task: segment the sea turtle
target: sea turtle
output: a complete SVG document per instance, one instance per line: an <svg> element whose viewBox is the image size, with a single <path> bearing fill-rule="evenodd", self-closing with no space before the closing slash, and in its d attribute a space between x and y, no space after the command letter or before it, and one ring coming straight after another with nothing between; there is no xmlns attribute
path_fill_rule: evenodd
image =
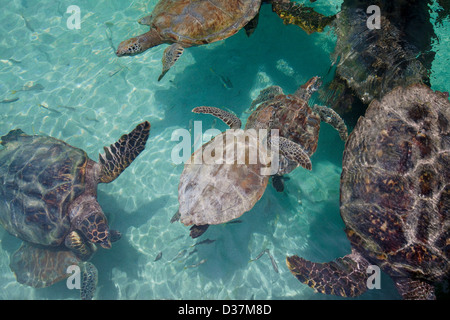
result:
<svg viewBox="0 0 450 320"><path fill-rule="evenodd" d="M144 149L150 130L150 122L142 122L131 132L122 136L116 143L104 148L105 154L100 154L98 164L90 159L84 151L55 138L43 135L27 135L20 129L13 130L1 138L1 144L4 148L0 152L0 224L11 234L23 240L25 244L11 257L11 267L19 282L35 287L49 286L67 276L66 271L67 264L81 264L87 276L82 289L82 297L89 298L93 296L96 280L95 267L89 263L84 263L93 253L97 244L105 248L110 248L112 242L120 238L120 233L109 229L106 217L96 199L98 183L109 183L119 176Z"/></svg>
<svg viewBox="0 0 450 320"><path fill-rule="evenodd" d="M173 220L179 219L185 225L195 225L191 230L191 236L200 236L210 224L222 224L238 217L251 209L264 193L270 175L284 175L300 165L308 170L312 168L310 156L316 151L321 120L327 122L338 128L342 138L346 140L347 130L341 118L332 110L321 106L309 107L307 101L320 84L319 77L314 77L291 95L284 95L280 87L270 87L262 91L252 105L262 104L249 116L245 129L240 131L241 121L237 116L216 107L195 107L192 112L211 114L223 120L231 129L217 136L192 154L190 161L186 163L180 179L179 188L179 209ZM276 164L273 159L265 148L262 130L266 130L271 151L275 147L281 151ZM214 154L216 162L200 162L205 155ZM266 157L259 160L251 157L249 150L254 150ZM246 155L245 160L239 162L238 154ZM224 146L224 141L232 141ZM249 144L244 138L249 137ZM232 160L226 158L231 154ZM234 152L234 148L241 151Z"/></svg>
<svg viewBox="0 0 450 320"><path fill-rule="evenodd" d="M385 94L398 86L406 86L417 83L430 84L429 73L435 54L433 48L434 39L437 38L432 22L430 6L433 1L427 0L423 1L407 0L396 1L386 0L344 0L341 5L341 10L331 24L333 30L338 37L334 51L331 55L334 65L329 74L334 77L324 85L319 92L320 97L326 104L336 111L353 126L360 115L363 115L369 103L374 99L380 99ZM379 28L371 26L375 13L368 9L375 6L380 9Z"/></svg>
<svg viewBox="0 0 450 320"><path fill-rule="evenodd" d="M450 103L444 94L437 92L422 84L415 84L407 87L397 87L381 99L372 101L365 115L359 119L346 144L343 159L341 182L340 212L346 227L345 231L352 247L352 253L328 263L311 262L294 255L287 257L287 264L292 273L302 282L322 293L351 297L358 296L366 291L368 278L373 272L368 272L368 267L376 265L393 279L399 292L404 299L435 299L433 284L443 280L450 275Z"/></svg>
<svg viewBox="0 0 450 320"><path fill-rule="evenodd" d="M290 2L290 0L160 0L156 5L151 15L141 18L138 23L150 26L150 31L136 37L121 42L116 52L117 57L135 55L155 46L166 43L171 45L165 49L163 56L163 69L158 81L163 77L183 53L184 48L206 44L225 39L237 33L241 28L245 28L247 35L251 34L257 26L260 7L263 2L276 3L283 3ZM301 27L315 23L311 22L305 23L302 21L306 19L316 20L316 16L304 13L307 8L294 3L288 10L279 11L275 6L273 10L283 17L292 12L292 16L301 15L301 18L291 21Z"/></svg>

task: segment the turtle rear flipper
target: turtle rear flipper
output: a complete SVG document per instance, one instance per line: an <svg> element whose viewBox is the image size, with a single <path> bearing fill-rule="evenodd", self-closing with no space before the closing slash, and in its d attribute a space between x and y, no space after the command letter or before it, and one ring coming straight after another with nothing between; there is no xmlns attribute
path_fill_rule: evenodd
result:
<svg viewBox="0 0 450 320"><path fill-rule="evenodd" d="M294 276L301 282L306 284L320 293L329 294L345 297L355 297L360 295L367 290L367 280L368 276L366 270L369 265L367 261L358 254L353 253L328 263L317 263L308 261L295 255L287 258L287 265Z"/></svg>
<svg viewBox="0 0 450 320"><path fill-rule="evenodd" d="M0 144L4 146L6 146L6 144L12 141L17 140L17 137L27 135L20 129L14 129L16 130L11 130L9 133L4 136L3 135L0 139Z"/></svg>
<svg viewBox="0 0 450 320"><path fill-rule="evenodd" d="M434 286L424 281L407 278L395 278L395 284L397 289L402 296L406 300L434 300L436 299Z"/></svg>
<svg viewBox="0 0 450 320"><path fill-rule="evenodd" d="M278 2L274 2L272 5L272 11L276 13L283 21L286 24L294 24L298 26L304 30L307 34L311 34L315 32L320 32L324 31L325 27L331 24L335 19L337 15L330 16L326 16L316 12L313 8L304 6L293 2L286 3Z"/></svg>
<svg viewBox="0 0 450 320"><path fill-rule="evenodd" d="M16 276L18 282L35 288L41 288L49 286L66 278L70 275L67 271L67 268L72 265L78 265L80 261L72 251L68 250L60 250L50 247L40 247L24 242L18 250L12 254L10 261L10 267Z"/></svg>
<svg viewBox="0 0 450 320"><path fill-rule="evenodd" d="M333 109L324 106L314 105L313 109L320 117L321 121L325 122L329 124L338 131L338 132L340 136L341 140L346 141L348 137L348 131L344 121Z"/></svg>
<svg viewBox="0 0 450 320"><path fill-rule="evenodd" d="M88 262L85 262L80 265L81 269L81 280L80 295L82 300L92 300L94 296L96 290L98 279L98 272L96 267L92 263Z"/></svg>
<svg viewBox="0 0 450 320"><path fill-rule="evenodd" d="M128 134L123 135L117 142L108 147L104 147L105 154L99 154L99 160L101 169L100 172L99 181L103 183L108 183L116 179L133 161L145 148L145 145L149 136L151 124L147 121L146 121L137 126L135 129Z"/></svg>

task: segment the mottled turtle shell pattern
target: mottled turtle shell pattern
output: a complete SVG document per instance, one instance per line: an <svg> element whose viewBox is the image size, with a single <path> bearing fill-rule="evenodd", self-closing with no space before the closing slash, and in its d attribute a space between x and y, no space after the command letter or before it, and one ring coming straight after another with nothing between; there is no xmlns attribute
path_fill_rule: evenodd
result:
<svg viewBox="0 0 450 320"><path fill-rule="evenodd" d="M71 229L68 207L73 200L84 192L85 169L89 159L84 151L73 147L64 142L48 136L28 136L18 129L1 138L5 148L0 153L0 222L9 233L23 240L33 243L48 246L56 246L61 244Z"/></svg>
<svg viewBox="0 0 450 320"><path fill-rule="evenodd" d="M256 110L252 112L247 121L245 129L253 128L257 130L260 129L268 129L269 133L271 129L279 129L279 136L283 137L302 146L303 150L311 157L317 148L321 121L319 115L313 112L306 101L294 95L288 95L280 94L270 100L260 104ZM292 161L280 154L280 162L288 163L288 169L283 173L288 173L298 166L298 163Z"/></svg>
<svg viewBox="0 0 450 320"><path fill-rule="evenodd" d="M151 27L157 30L163 40L167 41L180 43L186 47L210 43L227 38L235 34L251 20L255 17L260 8L261 0L164 0L157 3L148 22Z"/></svg>
<svg viewBox="0 0 450 320"><path fill-rule="evenodd" d="M226 132L220 134L197 150L191 155L190 164L185 166L181 176L178 190L180 221L185 225L208 225L225 223L240 216L251 209L262 196L268 183L269 175L262 175L260 170L266 168L265 162L269 166L271 162L267 160L259 161L250 161L248 156L239 162L237 152L233 152L233 162L227 162L227 154L231 154L231 148L239 150L245 150L247 156L250 150L261 150L259 145L257 135L245 130L237 130L236 135L236 144L226 144ZM200 156L210 155L226 146L221 154L214 155L222 164L197 164ZM245 135L253 135L249 142L244 142ZM264 156L260 152L259 156Z"/></svg>
<svg viewBox="0 0 450 320"><path fill-rule="evenodd" d="M372 263L378 265L391 276L414 278L432 282L440 279L450 271L450 104L447 98L439 93L435 93L425 85L413 85L407 88L398 87L384 97L380 102L376 100L371 103L364 118L360 118L347 143L343 158L343 169L341 179L341 215L347 227L346 231L353 247Z"/></svg>

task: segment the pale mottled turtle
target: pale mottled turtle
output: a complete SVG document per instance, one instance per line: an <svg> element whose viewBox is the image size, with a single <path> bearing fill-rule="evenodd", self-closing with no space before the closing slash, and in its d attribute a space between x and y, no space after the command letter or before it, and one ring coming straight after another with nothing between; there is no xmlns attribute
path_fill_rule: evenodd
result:
<svg viewBox="0 0 450 320"><path fill-rule="evenodd" d="M445 95L433 91L422 83L407 87L397 87L379 101L375 100L371 103L365 116L360 118L346 145L343 158L343 169L341 179L341 215L346 227L346 234L352 246L352 253L328 263L315 263L296 256L287 257L288 267L297 278L320 292L342 296L358 296L367 290L368 265L376 265L393 279L400 294L406 299L435 299L434 284L450 276L450 103Z"/></svg>
<svg viewBox="0 0 450 320"><path fill-rule="evenodd" d="M166 43L171 45L164 51L163 60L163 69L158 81L163 77L183 53L184 48L206 44L225 39L237 33L240 29L245 28L248 36L253 32L257 24L260 7L263 2L276 3L282 3L291 2L287 0L269 0L265 1L259 0L160 0L156 5L151 15L141 18L138 23L150 26L150 31L138 36L124 41L119 44L116 54L122 56L135 55L155 46ZM303 12L303 7L295 4L282 12L285 16L288 11L295 16ZM304 26L296 20L291 23L297 23L300 27ZM274 11L281 15L274 6ZM308 15L301 18L307 19Z"/></svg>
<svg viewBox="0 0 450 320"><path fill-rule="evenodd" d="M4 148L0 152L0 224L11 234L25 241L24 245L11 257L11 266L19 282L35 287L47 286L67 276L66 271L67 263L82 264L87 277L82 290L82 297L89 298L93 296L96 280L95 267L88 263L80 263L89 259L95 249L95 243L107 249L111 247L111 242L116 240L121 236L118 232L109 229L106 217L96 199L98 183L109 183L118 177L144 149L150 130L150 124L144 121L130 133L122 136L116 143L104 148L105 154L99 156L99 164L90 159L84 151L52 137L37 135L31 136L18 129L12 131L2 137L1 144Z"/></svg>
<svg viewBox="0 0 450 320"><path fill-rule="evenodd" d="M217 136L192 155L190 163L186 163L179 183L179 210L176 216L184 225L194 225L190 236L200 236L210 224L221 224L236 218L251 209L264 193L270 175L281 175L289 172L300 165L311 171L310 157L316 150L321 119L332 124L340 131L342 138L346 138L347 130L341 118L332 110L325 107L315 106L311 109L307 104L307 100L320 84L319 77L314 77L298 89L294 95L284 95L279 87L270 87L262 91L252 105L261 104L250 116L244 130L238 130L241 126L241 120L233 114L214 107L196 107L193 112L211 114L223 120L231 129ZM239 151L232 153L235 148L248 152L251 148L268 157L256 162L250 155L245 157L245 161L237 162ZM264 149L266 144L261 136L261 129L267 130L270 149L279 148L278 162L274 163L270 154ZM202 154L210 155L212 151L221 163L201 163ZM229 153L234 155L232 161L227 161ZM250 137L250 143L245 143L244 136ZM235 143L227 143L223 149L224 141L231 141ZM226 140L234 134L235 139ZM271 130L277 133L275 137Z"/></svg>

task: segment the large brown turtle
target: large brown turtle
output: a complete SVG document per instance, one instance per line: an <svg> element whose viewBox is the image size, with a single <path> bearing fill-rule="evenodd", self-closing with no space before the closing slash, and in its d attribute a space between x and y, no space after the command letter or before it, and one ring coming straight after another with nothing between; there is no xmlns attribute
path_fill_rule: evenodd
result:
<svg viewBox="0 0 450 320"><path fill-rule="evenodd" d="M19 129L13 130L1 138L1 145L5 148L0 151L0 224L11 234L23 240L24 244L11 258L11 267L19 282L35 287L42 287L50 285L68 276L66 269L70 264L80 265L86 275L81 292L83 298L92 298L95 288L96 278L96 269L91 263L82 263L89 259L95 249L95 244L110 249L112 241L118 240L120 233L109 229L106 217L96 199L98 183L108 183L116 179L144 149L150 130L150 122L142 122L131 132L122 136L116 143L104 148L105 153L100 155L98 164L90 159L84 151L52 137L41 135L28 135Z"/></svg>
<svg viewBox="0 0 450 320"><path fill-rule="evenodd" d="M165 49L163 56L163 69L158 81L163 77L183 53L184 48L206 44L225 39L237 33L240 29L245 28L247 35L251 34L257 26L260 7L263 2L276 3L289 3L290 0L160 0L156 5L151 15L141 18L138 23L150 26L150 31L136 37L131 38L120 43L116 53L118 57L138 54L158 45L166 43L171 45ZM289 15L300 18L292 20L283 20L287 23L295 23L303 28L315 23L311 22L306 23L302 20L316 20L318 15L312 15L307 8L294 3L287 8L279 9L273 6L273 10L283 17Z"/></svg>
<svg viewBox="0 0 450 320"><path fill-rule="evenodd" d="M174 218L186 225L194 225L190 236L199 236L205 231L208 225L225 223L240 216L251 209L264 193L270 175L282 175L291 171L299 165L309 170L312 168L310 156L316 151L321 120L327 122L338 128L342 138L346 140L347 130L341 118L332 110L321 106L308 107L308 99L321 83L319 77L314 77L291 95L284 95L280 87L270 87L262 91L252 105L262 104L249 116L245 129L240 131L241 121L237 116L215 107L194 107L193 112L211 114L223 120L231 129L219 135L192 154L191 159L185 166L180 179L179 188L179 210ZM253 161L250 155L245 157L245 161L237 162L239 151L233 152L234 148L247 152L252 148L267 157L260 161ZM275 131L278 135L268 134L268 140L271 151L275 146L280 152L277 158L272 158L265 149L264 139L261 140L260 130ZM202 155L209 154L215 153L217 163L201 163ZM234 142L223 147L225 140ZM231 162L227 157L230 153L234 156ZM229 139L229 135L236 135L235 139ZM248 144L245 139L246 135L250 139ZM276 164L272 159L278 159ZM263 169L269 169L263 174Z"/></svg>
<svg viewBox="0 0 450 320"><path fill-rule="evenodd" d="M352 247L352 253L328 263L311 262L297 256L287 257L287 264L292 273L302 282L322 293L351 297L357 296L367 291L369 265L376 265L393 279L400 294L406 299L435 299L434 284L450 276L450 104L446 96L422 84L417 84L407 87L397 87L383 97L381 101L375 100L370 104L365 116L360 118L346 144L343 159L340 206L341 216L346 226L346 233Z"/></svg>

